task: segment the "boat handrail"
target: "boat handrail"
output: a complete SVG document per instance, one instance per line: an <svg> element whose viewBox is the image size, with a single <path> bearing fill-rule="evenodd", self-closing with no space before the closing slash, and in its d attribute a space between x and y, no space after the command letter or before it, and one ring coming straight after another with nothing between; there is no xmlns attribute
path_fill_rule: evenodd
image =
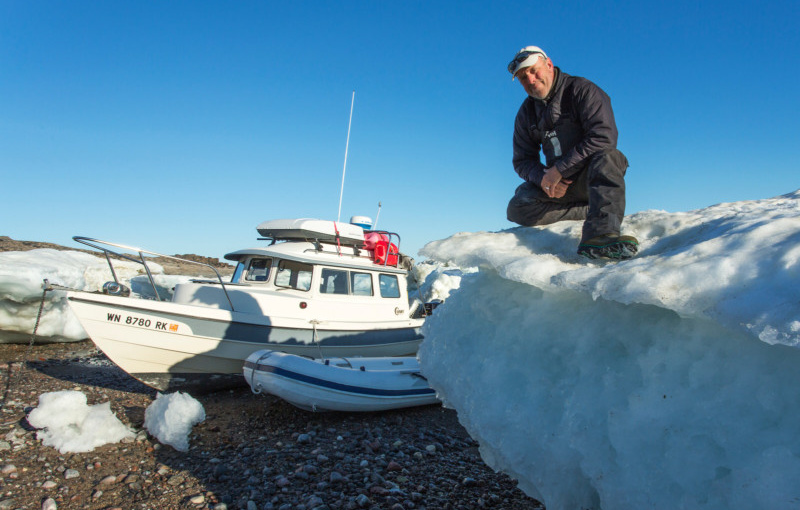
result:
<svg viewBox="0 0 800 510"><path fill-rule="evenodd" d="M399 234L392 232L382 230L378 230L377 233L382 234L388 237L387 253L383 265L387 266L391 255L396 255L397 259L396 263L391 266L400 268L400 248L401 240ZM396 237L397 241L395 245L397 253L391 254L392 238L394 237Z"/></svg>
<svg viewBox="0 0 800 510"><path fill-rule="evenodd" d="M384 230L369 230L364 233L376 233L385 236L387 244L386 248L387 252L383 262L381 265L388 267L392 267L400 269L401 263L401 257L400 246L401 242L400 235L397 233ZM389 264L390 255L394 255L398 258L395 264ZM396 254L392 249L393 244L395 246ZM396 238L396 243L392 242L393 237Z"/></svg>
<svg viewBox="0 0 800 510"><path fill-rule="evenodd" d="M73 240L98 250L102 251L106 258L114 280L118 284L120 284L112 263L109 254L143 265L155 295L156 301L161 301L153 276L143 254L175 260L182 262L208 267L214 272L221 287L229 303L231 311L235 311L234 307L222 278L218 271L211 265L204 263L163 254L121 244L82 236L73 236ZM100 244L128 250L138 254L138 258L97 245Z"/></svg>

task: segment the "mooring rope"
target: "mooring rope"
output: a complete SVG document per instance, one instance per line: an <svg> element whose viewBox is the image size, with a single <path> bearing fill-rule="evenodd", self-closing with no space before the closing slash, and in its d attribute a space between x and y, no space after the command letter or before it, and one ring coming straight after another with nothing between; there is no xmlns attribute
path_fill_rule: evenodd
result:
<svg viewBox="0 0 800 510"><path fill-rule="evenodd" d="M5 408L8 398L13 387L13 382L21 376L32 349L34 345L46 300L47 292L54 290L54 286L50 284L48 280L44 278L42 287L43 291L41 300L34 328L27 348L23 357L15 361L8 361L8 373L6 377L6 381L2 399L0 401L0 413ZM12 374L15 363L20 363L20 368L15 378Z"/></svg>

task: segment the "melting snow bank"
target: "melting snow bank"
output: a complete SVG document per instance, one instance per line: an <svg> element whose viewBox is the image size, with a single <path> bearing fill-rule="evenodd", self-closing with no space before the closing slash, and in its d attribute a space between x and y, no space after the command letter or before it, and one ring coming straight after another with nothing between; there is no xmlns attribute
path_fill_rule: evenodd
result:
<svg viewBox="0 0 800 510"><path fill-rule="evenodd" d="M471 269L425 325L425 340L419 354L425 375L480 445L483 458L492 467L509 473L529 495L543 500L549 509L786 509L800 506L800 348L800 192L773 199L720 205L688 213L642 212L625 219L625 231L641 239L640 256L629 261L614 263L583 260L575 254L581 225L573 222L542 228L519 228L497 233L461 234L426 245L421 254L450 267L430 274L422 288L433 288L445 273L452 282L457 266Z"/></svg>
<svg viewBox="0 0 800 510"><path fill-rule="evenodd" d="M105 259L83 252L48 249L38 249L24 252L0 252L0 343L11 341L28 342L35 326L43 294L42 281L47 278L51 283L82 290L95 291L101 289L104 282L114 280ZM69 307L63 291L50 291L47 295L37 334L37 341L78 341L88 337ZM114 267L120 281L131 289L134 295L153 298L155 293L140 264L128 261L114 261ZM188 281L194 277L153 274L161 297L171 296L171 290L176 283ZM163 273L162 267L154 262L147 262L153 273Z"/></svg>

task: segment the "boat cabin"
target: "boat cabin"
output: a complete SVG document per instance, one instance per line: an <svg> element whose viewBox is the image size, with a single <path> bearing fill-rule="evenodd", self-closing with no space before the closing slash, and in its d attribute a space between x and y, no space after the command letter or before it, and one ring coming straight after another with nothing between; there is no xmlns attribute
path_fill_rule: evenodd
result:
<svg viewBox="0 0 800 510"><path fill-rule="evenodd" d="M225 285L234 311L275 316L277 310L283 310L282 316L303 317L324 321L393 321L412 318L406 280L409 271L401 267L405 259L390 240L394 235L383 231L373 243L366 242L364 230L358 226L319 220L274 220L260 224L257 230L271 243L267 246L240 250L227 254L225 258L237 263L231 282ZM176 286L173 302L230 308L217 282L196 281ZM214 286L218 297L212 297Z"/></svg>

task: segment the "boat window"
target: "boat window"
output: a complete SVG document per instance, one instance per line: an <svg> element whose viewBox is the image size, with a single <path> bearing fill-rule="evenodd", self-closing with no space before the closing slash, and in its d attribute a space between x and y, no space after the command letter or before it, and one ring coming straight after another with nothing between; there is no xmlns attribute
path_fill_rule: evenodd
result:
<svg viewBox="0 0 800 510"><path fill-rule="evenodd" d="M320 293L327 294L348 294L348 272L344 270L338 270L326 268L323 268L321 272L320 285Z"/></svg>
<svg viewBox="0 0 800 510"><path fill-rule="evenodd" d="M353 295L362 296L373 296L373 291L372 276L368 273L359 273L353 272L351 275L351 287Z"/></svg>
<svg viewBox="0 0 800 510"><path fill-rule="evenodd" d="M239 261L236 266L235 270L231 278L231 283L239 283L240 280L244 271L244 264L240 261Z"/></svg>
<svg viewBox="0 0 800 510"><path fill-rule="evenodd" d="M269 274L272 263L272 260L267 258L254 258L250 260L245 277L245 281L266 282L269 278Z"/></svg>
<svg viewBox="0 0 800 510"><path fill-rule="evenodd" d="M293 261L281 260L278 264L277 273L275 279L275 285L281 287L285 287L304 291L308 291L311 287L312 265Z"/></svg>
<svg viewBox="0 0 800 510"><path fill-rule="evenodd" d="M400 292L398 280L396 275L380 274L379 279L381 297L388 298L400 298Z"/></svg>

